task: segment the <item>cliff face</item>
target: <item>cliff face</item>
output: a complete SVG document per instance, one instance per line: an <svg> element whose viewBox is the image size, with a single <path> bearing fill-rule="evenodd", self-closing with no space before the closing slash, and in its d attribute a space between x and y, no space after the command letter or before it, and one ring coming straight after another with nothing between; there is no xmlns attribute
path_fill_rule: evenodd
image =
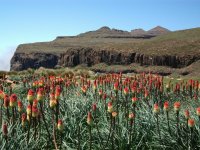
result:
<svg viewBox="0 0 200 150"><path fill-rule="evenodd" d="M11 60L11 70L17 71L24 70L30 68L38 68L42 66L48 68L54 68L58 63L59 58L58 56L53 54L39 53L15 53Z"/></svg>
<svg viewBox="0 0 200 150"><path fill-rule="evenodd" d="M200 59L200 56L196 55L195 56L189 55L179 56L171 55L151 56L147 54L143 54L139 53L131 52L124 53L116 51L98 50L98 51L91 48L81 48L79 49L73 49L69 50L66 52L58 54L46 53L29 53L31 54L23 53L15 53L11 61L11 70L17 70L17 71L26 69L31 68L37 68L41 67L50 68L55 68L57 65L62 66L68 66L72 67L81 64L86 64L89 66L103 62L107 64L118 64L125 65L133 63L138 63L141 65L146 65L165 66L169 66L174 68L178 68L185 67Z"/></svg>
<svg viewBox="0 0 200 150"><path fill-rule="evenodd" d="M116 51L105 51L107 50L96 51L92 49L82 48L84 49L78 49L69 51L60 55L59 60L59 65L64 66L75 66L79 64L86 64L89 66L103 62L109 64L118 64L125 65L133 63L138 63L141 65L148 65L165 66L169 66L175 68L179 68L187 66L196 61L200 58L200 56L193 56L189 55L179 56L167 55L155 56L151 56L147 54L143 54L139 53L131 52L124 53Z"/></svg>
<svg viewBox="0 0 200 150"><path fill-rule="evenodd" d="M168 66L174 68L180 68L185 67L199 60L200 60L200 28L188 30L173 32L168 33L168 34L149 39L143 38L139 39L131 36L128 38L126 31L111 29L105 27L96 31L71 37L60 37L53 41L49 42L38 43L28 44L23 44L18 47L11 61L11 70L17 70L15 71L24 70L30 68L37 68L41 67L50 68L54 68L57 66L69 67L75 66L81 64L86 64L90 66L100 63L105 63L111 65L118 64L123 65L127 65L133 63L137 63L143 66L149 65L160 66ZM156 32L161 31L165 29L159 30L156 27ZM123 33L121 37L119 39L119 34Z"/></svg>

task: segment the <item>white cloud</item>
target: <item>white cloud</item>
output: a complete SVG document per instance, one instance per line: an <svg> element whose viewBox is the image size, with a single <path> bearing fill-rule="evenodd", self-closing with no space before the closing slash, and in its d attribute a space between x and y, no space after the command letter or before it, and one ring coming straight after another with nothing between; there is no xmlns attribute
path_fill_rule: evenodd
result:
<svg viewBox="0 0 200 150"><path fill-rule="evenodd" d="M2 50L0 50L0 70L2 70L9 71L10 69L10 61L16 49L16 46L11 46L9 47L8 47Z"/></svg>

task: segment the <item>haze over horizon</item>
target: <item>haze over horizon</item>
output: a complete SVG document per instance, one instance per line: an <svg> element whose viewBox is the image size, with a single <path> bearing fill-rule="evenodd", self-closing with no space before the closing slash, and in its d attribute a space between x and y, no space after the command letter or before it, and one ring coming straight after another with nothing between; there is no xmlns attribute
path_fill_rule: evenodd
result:
<svg viewBox="0 0 200 150"><path fill-rule="evenodd" d="M47 0L40 1L38 0L31 0L27 1L23 0L0 0L0 14L1 22L0 31L1 35L0 40L1 41L0 48L0 70L9 70L10 66L10 60L16 48L19 44L46 41L50 41L54 39L58 36L76 35L88 31L95 30L103 26L107 26L113 28L130 31L133 29L140 28L147 30L159 25L173 31L192 28L199 27L200 23L200 1L196 0L166 0L162 1L158 0L134 0L136 1L128 0L103 0L99 1L89 0L82 1L80 0Z"/></svg>

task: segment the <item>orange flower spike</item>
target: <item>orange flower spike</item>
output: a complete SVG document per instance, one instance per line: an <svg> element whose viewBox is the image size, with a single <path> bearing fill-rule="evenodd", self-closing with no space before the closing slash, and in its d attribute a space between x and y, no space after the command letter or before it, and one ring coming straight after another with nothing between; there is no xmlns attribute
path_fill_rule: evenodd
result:
<svg viewBox="0 0 200 150"><path fill-rule="evenodd" d="M23 106L22 102L20 100L17 102L18 106L18 112L22 112Z"/></svg>
<svg viewBox="0 0 200 150"><path fill-rule="evenodd" d="M153 105L155 106L154 107L153 111L156 115L157 114L160 112L160 109L157 103Z"/></svg>
<svg viewBox="0 0 200 150"><path fill-rule="evenodd" d="M200 117L200 108L199 106L196 110L196 114Z"/></svg>
<svg viewBox="0 0 200 150"><path fill-rule="evenodd" d="M5 94L4 97L4 107L7 108L9 107L10 100L8 95Z"/></svg>
<svg viewBox="0 0 200 150"><path fill-rule="evenodd" d="M99 93L100 98L103 94L103 92L100 88Z"/></svg>
<svg viewBox="0 0 200 150"><path fill-rule="evenodd" d="M31 114L31 105L28 105L26 111L28 116L32 115Z"/></svg>
<svg viewBox="0 0 200 150"><path fill-rule="evenodd" d="M105 92L103 95L103 100L106 100L107 96L107 94Z"/></svg>
<svg viewBox="0 0 200 150"><path fill-rule="evenodd" d="M92 105L92 110L95 112L97 108L96 103Z"/></svg>
<svg viewBox="0 0 200 150"><path fill-rule="evenodd" d="M0 99L3 99L5 94L4 93L1 89L0 91Z"/></svg>
<svg viewBox="0 0 200 150"><path fill-rule="evenodd" d="M169 102L167 101L164 102L164 108L163 106L164 111L167 111L165 112L169 111Z"/></svg>
<svg viewBox="0 0 200 150"><path fill-rule="evenodd" d="M188 125L190 128L194 127L195 123L195 120L193 119L189 119L188 121Z"/></svg>
<svg viewBox="0 0 200 150"><path fill-rule="evenodd" d="M127 87L125 88L124 89L124 94L127 95L128 95L129 91L128 87Z"/></svg>
<svg viewBox="0 0 200 150"><path fill-rule="evenodd" d="M39 112L37 106L33 106L32 109L32 117L34 117L34 118L38 116Z"/></svg>
<svg viewBox="0 0 200 150"><path fill-rule="evenodd" d="M174 104L174 108L175 112L178 112L180 109L181 103L179 102L175 102Z"/></svg>
<svg viewBox="0 0 200 150"><path fill-rule="evenodd" d="M39 90L38 90L37 94L37 98L38 102L41 102L44 98L43 91Z"/></svg>
<svg viewBox="0 0 200 150"><path fill-rule="evenodd" d="M147 98L149 94L150 93L146 90L145 89L144 97Z"/></svg>
<svg viewBox="0 0 200 150"><path fill-rule="evenodd" d="M57 128L60 132L62 132L64 128L63 122L60 118L58 121Z"/></svg>
<svg viewBox="0 0 200 150"><path fill-rule="evenodd" d="M185 110L184 113L185 118L188 119L189 119L190 115L189 110Z"/></svg>
<svg viewBox="0 0 200 150"><path fill-rule="evenodd" d="M42 80L38 82L39 87L41 87L45 84L44 83Z"/></svg>
<svg viewBox="0 0 200 150"><path fill-rule="evenodd" d="M31 86L36 87L38 83L36 82L38 81L36 81L31 84L33 85Z"/></svg>
<svg viewBox="0 0 200 150"><path fill-rule="evenodd" d="M119 87L119 83L117 82L115 82L114 85L114 91L118 91Z"/></svg>
<svg viewBox="0 0 200 150"><path fill-rule="evenodd" d="M27 118L27 117L25 113L23 113L21 117L22 125L24 128Z"/></svg>
<svg viewBox="0 0 200 150"><path fill-rule="evenodd" d="M91 112L88 112L87 120L87 124L90 125L92 125L92 116Z"/></svg>
<svg viewBox="0 0 200 150"><path fill-rule="evenodd" d="M33 106L36 107L37 107L38 104L38 100L36 98L33 102Z"/></svg>
<svg viewBox="0 0 200 150"><path fill-rule="evenodd" d="M27 99L29 102L30 103L32 103L34 99L34 93L35 93L31 88L28 92Z"/></svg>
<svg viewBox="0 0 200 150"><path fill-rule="evenodd" d="M129 114L129 119L131 119L131 120L136 116L132 113Z"/></svg>
<svg viewBox="0 0 200 150"><path fill-rule="evenodd" d="M26 117L26 113L23 113L21 117L22 122L25 122L27 118Z"/></svg>
<svg viewBox="0 0 200 150"><path fill-rule="evenodd" d="M56 99L52 99L54 100L50 100L50 108L54 108L57 104L57 103Z"/></svg>
<svg viewBox="0 0 200 150"><path fill-rule="evenodd" d="M82 86L81 91L82 89L83 94L86 94L87 90L87 86Z"/></svg>
<svg viewBox="0 0 200 150"><path fill-rule="evenodd" d="M95 92L97 88L97 83L95 82L94 81L93 88Z"/></svg>
<svg viewBox="0 0 200 150"><path fill-rule="evenodd" d="M50 100L55 100L55 95L56 94L52 93L50 95Z"/></svg>
<svg viewBox="0 0 200 150"><path fill-rule="evenodd" d="M113 112L113 109L112 102L108 102L108 112L111 113Z"/></svg>
<svg viewBox="0 0 200 150"><path fill-rule="evenodd" d="M14 107L17 106L17 98L16 94L12 94L10 97L10 107Z"/></svg>
<svg viewBox="0 0 200 150"><path fill-rule="evenodd" d="M117 115L117 112L112 112L112 116L114 119Z"/></svg>
<svg viewBox="0 0 200 150"><path fill-rule="evenodd" d="M135 104L138 100L138 98L136 97L132 97L132 103Z"/></svg>
<svg viewBox="0 0 200 150"><path fill-rule="evenodd" d="M58 100L60 99L60 92L57 91L55 94L55 99Z"/></svg>
<svg viewBox="0 0 200 150"><path fill-rule="evenodd" d="M58 84L56 87L56 93L61 93L61 88Z"/></svg>

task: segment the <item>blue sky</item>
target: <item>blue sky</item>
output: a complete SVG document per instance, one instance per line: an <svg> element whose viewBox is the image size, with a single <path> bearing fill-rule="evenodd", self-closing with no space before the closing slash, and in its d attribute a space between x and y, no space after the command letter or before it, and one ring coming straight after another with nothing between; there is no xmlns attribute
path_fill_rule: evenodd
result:
<svg viewBox="0 0 200 150"><path fill-rule="evenodd" d="M112 28L127 30L129 31L136 28L141 28L148 30L158 25L165 27L171 30L178 30L197 27L200 27L200 0L0 0L0 70L9 70L9 62L17 46L22 43L27 43L41 41L49 41L60 35L75 35L83 32L100 28L102 26L108 26Z"/></svg>

